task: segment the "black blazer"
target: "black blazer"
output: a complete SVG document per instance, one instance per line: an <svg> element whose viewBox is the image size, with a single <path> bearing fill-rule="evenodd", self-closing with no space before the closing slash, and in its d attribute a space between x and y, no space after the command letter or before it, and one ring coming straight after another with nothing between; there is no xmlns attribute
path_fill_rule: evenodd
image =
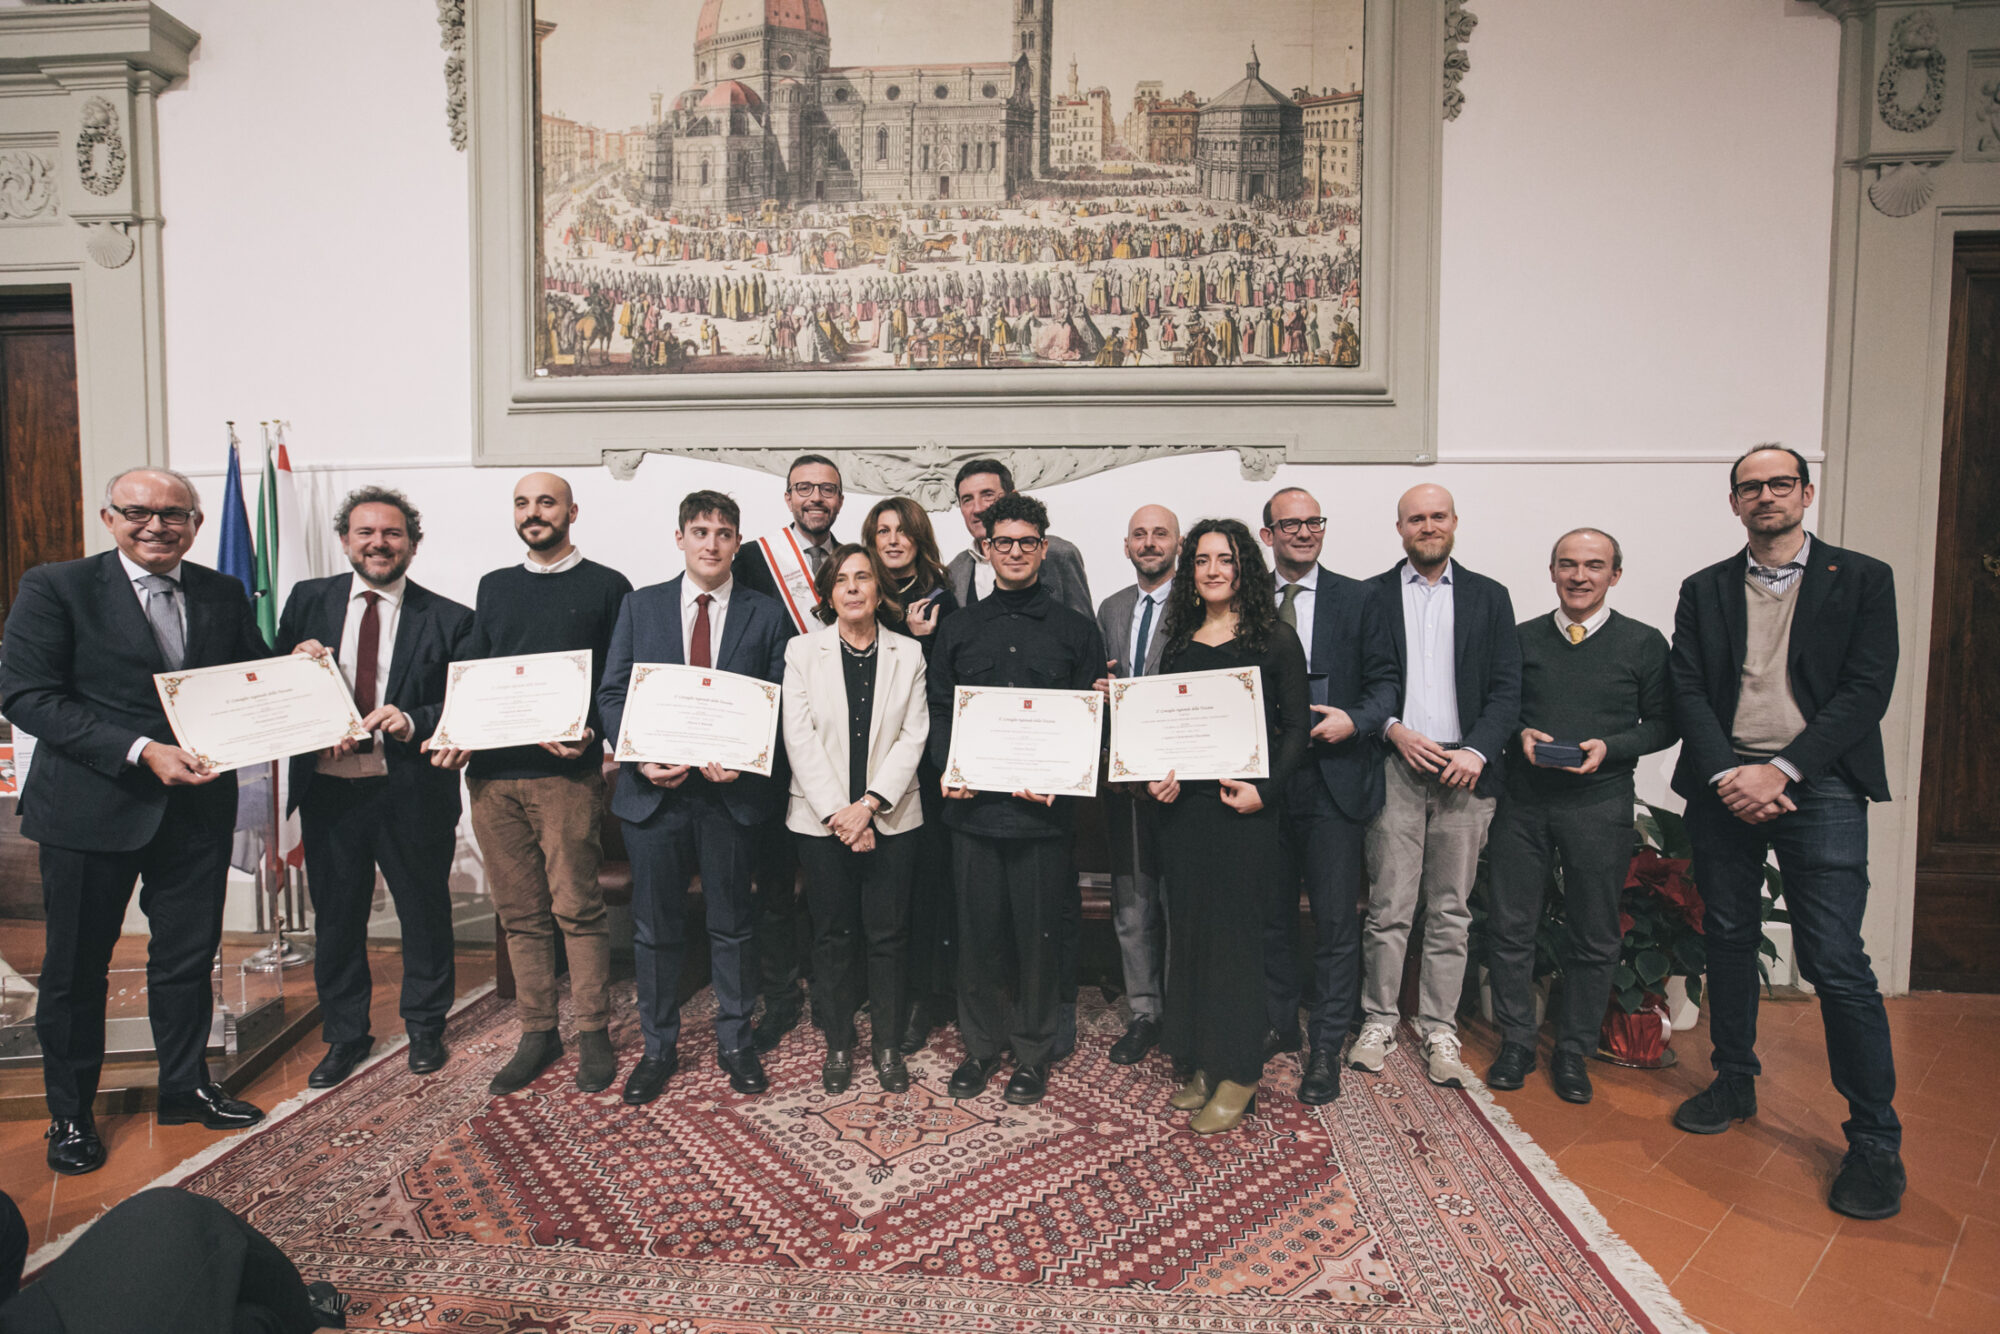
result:
<svg viewBox="0 0 2000 1334"><path fill-rule="evenodd" d="M1391 624L1400 627L1400 605L1392 623L1373 584L1340 575L1321 565L1314 593L1312 643L1308 647L1309 672L1319 679L1311 682L1311 702L1339 707L1349 713L1357 732L1340 743L1311 742L1310 763L1294 781L1322 780L1340 811L1351 821L1366 821L1379 811L1384 801L1381 730L1401 705L1400 635L1392 635Z"/></svg>
<svg viewBox="0 0 2000 1334"><path fill-rule="evenodd" d="M1788 646L1788 675L1794 699L1808 726L1780 755L1808 781L1828 772L1842 776L1875 801L1890 801L1880 726L1892 692L1899 652L1893 573L1887 563L1815 538L1810 542ZM1674 790L1688 800L1708 788L1711 777L1739 763L1731 738L1747 644L1746 549L1687 578L1681 586L1670 662L1675 715L1684 742L1673 779Z"/></svg>
<svg viewBox="0 0 2000 1334"><path fill-rule="evenodd" d="M79 560L42 565L24 574L0 644L0 712L39 742L19 804L23 836L40 843L83 851L124 852L141 848L154 838L170 793L144 766L127 766L126 754L141 735L168 745L176 742L151 676L166 669L141 603L115 550ZM192 669L268 657L242 584L232 577L183 560L179 569L187 619L185 666ZM225 838L234 825L236 776L227 772L208 784L186 790L203 818L214 817Z"/></svg>
<svg viewBox="0 0 2000 1334"><path fill-rule="evenodd" d="M471 609L408 580L399 614L389 673L378 703L393 704L411 717L415 727L409 742L384 737L384 752L390 784L407 793L417 812L456 824L460 806L459 773L433 766L419 747L433 733L441 715L449 663L467 658L474 617ZM287 601L278 628L278 650L290 653L301 641L318 640L338 657L352 582L351 573L298 582ZM292 759L289 809L297 809L316 775L317 755L310 753Z"/></svg>
<svg viewBox="0 0 2000 1334"><path fill-rule="evenodd" d="M1518 729L1521 694L1521 661L1515 618L1507 588L1495 580L1473 572L1454 560L1451 566L1453 577L1456 695L1463 736L1458 740L1483 754L1486 762L1474 794L1489 797L1499 792L1506 747ZM1382 598L1381 611L1389 620L1400 681L1407 683L1408 647L1401 588L1403 561L1372 580ZM1403 703L1399 686L1398 717Z"/></svg>
<svg viewBox="0 0 2000 1334"><path fill-rule="evenodd" d="M746 538L741 544L731 566L731 578L737 586L747 588L778 603L783 613L788 598L779 588L776 577L765 558L762 548L755 540ZM809 632L820 624L814 617L812 605L798 608L806 622L805 631ZM811 564L808 556L806 572L811 573ZM839 539L834 538L831 545L839 546Z"/></svg>

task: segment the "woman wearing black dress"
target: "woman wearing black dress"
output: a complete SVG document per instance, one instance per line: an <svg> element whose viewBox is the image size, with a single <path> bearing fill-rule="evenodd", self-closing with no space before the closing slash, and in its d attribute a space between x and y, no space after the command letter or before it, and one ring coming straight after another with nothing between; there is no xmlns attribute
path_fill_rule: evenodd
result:
<svg viewBox="0 0 2000 1334"><path fill-rule="evenodd" d="M1285 869L1276 797L1308 752L1310 717L1306 659L1294 629L1276 618L1272 577L1247 527L1234 519L1205 519L1187 535L1166 613L1162 672L1187 672L1256 666L1261 672L1271 776L1263 780L1178 783L1172 774L1147 789L1161 803L1169 934L1162 1048L1193 1076L1172 1096L1172 1106L1192 1112L1190 1128L1205 1134L1233 1130L1253 1108L1264 1059L1263 901Z"/></svg>

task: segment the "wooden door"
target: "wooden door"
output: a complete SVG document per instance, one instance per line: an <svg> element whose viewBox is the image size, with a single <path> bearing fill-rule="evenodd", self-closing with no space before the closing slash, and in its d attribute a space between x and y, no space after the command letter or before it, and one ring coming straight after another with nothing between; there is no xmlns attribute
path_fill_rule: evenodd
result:
<svg viewBox="0 0 2000 1334"><path fill-rule="evenodd" d="M1911 983L1916 988L2000 992L2000 757L1992 743L2000 733L2000 234L1960 235L1955 252L1923 767L1921 782Z"/></svg>
<svg viewBox="0 0 2000 1334"><path fill-rule="evenodd" d="M34 565L83 556L83 520L74 331L69 296L0 296L0 526L0 596L0 615L10 606L21 576Z"/></svg>

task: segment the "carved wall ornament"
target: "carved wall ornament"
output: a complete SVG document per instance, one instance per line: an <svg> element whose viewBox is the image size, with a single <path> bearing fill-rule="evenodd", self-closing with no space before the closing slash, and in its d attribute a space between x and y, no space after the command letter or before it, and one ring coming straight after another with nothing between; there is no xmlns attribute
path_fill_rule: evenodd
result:
<svg viewBox="0 0 2000 1334"><path fill-rule="evenodd" d="M0 220L23 221L60 212L53 160L44 154L25 149L0 150Z"/></svg>
<svg viewBox="0 0 2000 1334"><path fill-rule="evenodd" d="M1946 86L1946 59L1939 27L1929 11L1917 11L1898 20L1892 30L1888 49L1878 79L1876 94L1878 114L1887 127L1904 132L1920 132L1934 123L1941 114ZM1920 86L1915 106L1906 105L1908 96Z"/></svg>
<svg viewBox="0 0 2000 1334"><path fill-rule="evenodd" d="M1464 109L1465 97L1459 85L1471 66L1465 46L1478 22L1477 16L1465 8L1467 0L1446 0L1444 76L1444 119L1456 120Z"/></svg>
<svg viewBox="0 0 2000 1334"><path fill-rule="evenodd" d="M109 222L86 226L85 251L94 262L104 269L118 269L129 261L135 250L136 243L121 225Z"/></svg>
<svg viewBox="0 0 2000 1334"><path fill-rule="evenodd" d="M95 95L84 104L76 142L78 174L85 189L96 196L109 196L123 184L127 166L126 147L120 130L117 107L105 98Z"/></svg>
<svg viewBox="0 0 2000 1334"><path fill-rule="evenodd" d="M1983 127L1976 132L1976 141L1973 151L1982 156L2000 156L2000 77L1986 81L1980 88L1978 100L1972 113L1975 125Z"/></svg>
<svg viewBox="0 0 2000 1334"><path fill-rule="evenodd" d="M1867 191L1870 201L1878 211L1889 217L1900 218L1915 214L1927 206L1937 189L1933 172L1936 165L1950 155L1946 153L1922 159L1894 160L1871 163L1877 173L1877 178Z"/></svg>
<svg viewBox="0 0 2000 1334"><path fill-rule="evenodd" d="M441 34L440 45L448 54L445 66L445 81L447 92L447 117L452 146L459 151L465 151L468 143L465 58L465 0L436 0Z"/></svg>

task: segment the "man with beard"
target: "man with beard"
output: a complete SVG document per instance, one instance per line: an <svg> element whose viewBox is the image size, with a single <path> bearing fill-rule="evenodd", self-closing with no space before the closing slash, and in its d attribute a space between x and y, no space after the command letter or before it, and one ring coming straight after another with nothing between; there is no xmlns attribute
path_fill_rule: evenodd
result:
<svg viewBox="0 0 2000 1334"><path fill-rule="evenodd" d="M522 1033L515 1056L491 1079L488 1092L500 1096L526 1086L563 1053L557 1024L556 929L561 928L569 967L579 1054L576 1085L582 1092L601 1092L616 1078L616 1060L607 1033L609 942L607 919L598 874L601 859L600 830L604 804L603 731L595 700L618 611L633 587L623 574L585 558L570 538L578 509L568 482L553 473L532 473L517 482L512 501L513 524L527 547L525 560L487 574L479 584L467 657L484 658L589 650L591 703L583 739L486 751L438 750L431 762L442 768L468 767L472 826L485 860L488 887L516 979Z"/></svg>
<svg viewBox="0 0 2000 1334"><path fill-rule="evenodd" d="M334 656L371 736L292 759L290 804L299 814L317 937L314 971L328 1051L307 1081L317 1089L342 1082L372 1050L367 929L378 865L394 902L402 933L403 973L400 1010L409 1037L408 1064L413 1073L430 1074L445 1065L444 1024L454 996L454 957L448 886L460 808L458 774L430 764L420 749L440 720L449 663L466 657L474 613L406 578L422 537L420 515L399 491L369 485L347 495L333 525L354 572L296 584L279 622L277 650Z"/></svg>
<svg viewBox="0 0 2000 1334"><path fill-rule="evenodd" d="M1451 561L1458 519L1453 498L1444 487L1426 484L1408 490L1399 501L1397 527L1408 559L1374 579L1389 612L1402 683L1401 713L1387 720L1382 735L1394 752L1384 761L1386 796L1366 835L1366 859L1372 887L1365 936L1364 1024L1348 1055L1352 1067L1379 1074L1395 1039L1406 949L1419 899L1426 908L1417 1028L1432 1082L1462 1088L1473 1078L1462 1062L1455 1018L1462 987L1470 917L1468 897L1496 800L1505 745L1517 728L1521 689L1520 649L1510 597L1504 586Z"/></svg>
<svg viewBox="0 0 2000 1334"><path fill-rule="evenodd" d="M1165 929L1160 890L1162 870L1154 801L1137 801L1130 793L1110 790L1104 800L1112 866L1113 922L1131 1017L1125 1034L1110 1048L1109 1060L1120 1065L1136 1065L1157 1042L1161 1024ZM1106 645L1109 677L1129 677L1157 673L1164 647L1163 619L1182 545L1178 517L1161 505L1147 505L1130 518L1123 549L1136 574L1136 582L1105 599L1096 617Z"/></svg>
<svg viewBox="0 0 2000 1334"><path fill-rule="evenodd" d="M763 1011L752 1038L756 1051L771 1051L800 1020L805 1010L800 986L804 953L798 936L802 927L795 840L784 825L784 801L780 801L755 840L753 876L756 944L760 961ZM784 501L794 520L786 529L797 541L813 584L837 544L831 530L844 504L844 487L838 467L829 457L804 453L793 460L787 472ZM788 606L791 602L756 542L742 542L731 566L732 581ZM789 771L780 735L773 781L781 792L789 789ZM794 618L794 630L805 628Z"/></svg>

